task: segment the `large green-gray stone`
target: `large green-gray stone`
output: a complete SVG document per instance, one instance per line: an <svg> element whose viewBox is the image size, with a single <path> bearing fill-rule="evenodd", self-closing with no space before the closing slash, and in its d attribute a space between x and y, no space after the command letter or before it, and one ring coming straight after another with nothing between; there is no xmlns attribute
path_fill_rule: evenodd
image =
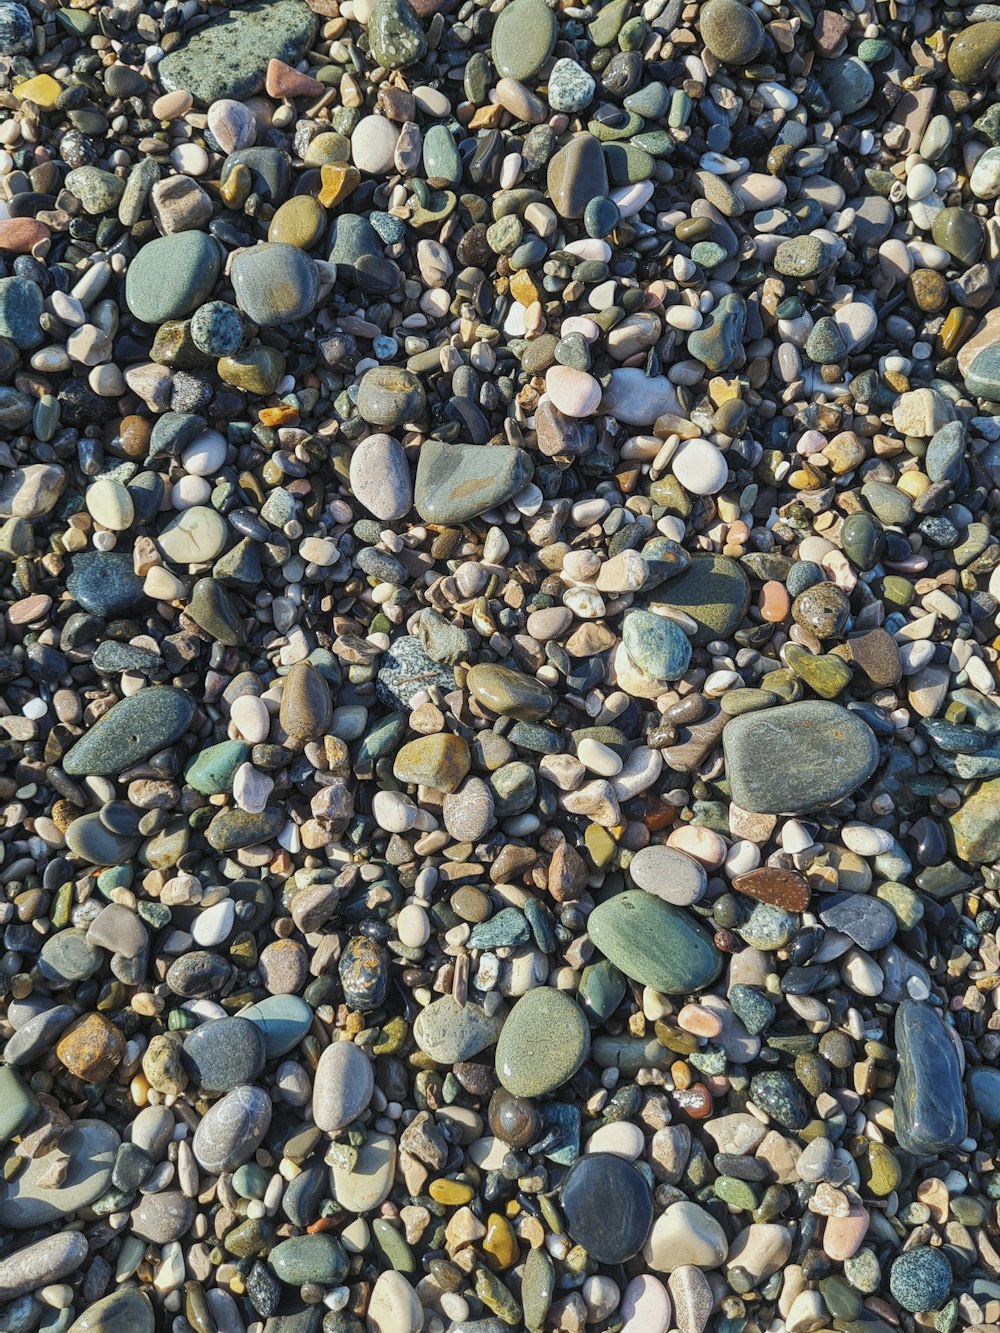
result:
<svg viewBox="0 0 1000 1333"><path fill-rule="evenodd" d="M420 447L415 480L415 508L424 521L445 524L461 523L500 505L524 487L532 479L533 467L529 454L517 448L503 445L450 444L429 439Z"/></svg>
<svg viewBox="0 0 1000 1333"><path fill-rule="evenodd" d="M66 1333L155 1333L155 1317L149 1298L145 1293L133 1287L122 1287L92 1304L68 1329Z"/></svg>
<svg viewBox="0 0 1000 1333"><path fill-rule="evenodd" d="M806 701L738 716L727 724L722 734L731 797L737 806L755 813L802 813L834 804L857 789L874 773L880 755L874 733L859 716L832 702Z"/></svg>
<svg viewBox="0 0 1000 1333"><path fill-rule="evenodd" d="M186 89L202 107L224 98L242 100L262 90L268 60L275 58L294 65L312 45L318 26L317 17L303 0L268 0L268 2L233 8L199 30L178 49L165 56L157 67L158 77L165 90Z"/></svg>
<svg viewBox="0 0 1000 1333"><path fill-rule="evenodd" d="M692 557L690 567L657 593L656 599L668 607L682 611L696 621L698 628L692 640L696 646L703 646L711 640L727 638L743 619L750 600L750 584L744 571L734 560L722 555L698 554Z"/></svg>
<svg viewBox="0 0 1000 1333"><path fill-rule="evenodd" d="M105 776L119 773L179 740L185 734L197 708L193 698L184 691L166 686L153 686L145 688L114 705L64 756L62 767L69 776Z"/></svg>
<svg viewBox="0 0 1000 1333"><path fill-rule="evenodd" d="M598 905L589 915L587 929L594 946L629 978L665 994L684 994L702 990L713 982L721 970L722 958L704 927L688 912L641 890L627 890Z"/></svg>
<svg viewBox="0 0 1000 1333"><path fill-rule="evenodd" d="M129 311L140 321L157 324L189 314L206 301L214 288L220 272L220 249L213 236L197 231L186 231L154 239L141 248L126 270L125 297Z"/></svg>
<svg viewBox="0 0 1000 1333"><path fill-rule="evenodd" d="M543 0L514 0L499 14L493 30L491 50L494 63L501 76L523 81L535 75L552 53L557 38L557 21L554 13Z"/></svg>
<svg viewBox="0 0 1000 1333"><path fill-rule="evenodd" d="M271 1250L268 1260L271 1267L281 1281L296 1287L308 1282L320 1283L324 1286L336 1285L345 1275L348 1267L347 1255L335 1237L327 1234L317 1234L292 1237L279 1243Z"/></svg>
<svg viewBox="0 0 1000 1333"><path fill-rule="evenodd" d="M573 1077L586 1058L590 1048L590 1032L583 1011L570 996L552 987L540 986L522 996L513 1007L500 1034L496 1050L496 1072L503 1086L516 1096L531 1097L551 1092Z"/></svg>

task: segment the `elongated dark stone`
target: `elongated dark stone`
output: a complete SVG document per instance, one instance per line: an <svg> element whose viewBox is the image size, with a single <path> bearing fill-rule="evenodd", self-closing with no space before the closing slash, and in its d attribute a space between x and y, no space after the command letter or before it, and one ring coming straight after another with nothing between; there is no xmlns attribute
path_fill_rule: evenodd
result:
<svg viewBox="0 0 1000 1333"><path fill-rule="evenodd" d="M919 1156L935 1155L960 1143L967 1135L967 1119L958 1053L954 1042L938 1012L928 1005L906 1000L900 1004L895 1021L895 1038L899 1062L894 1101L895 1131L898 1144L906 1151Z"/></svg>

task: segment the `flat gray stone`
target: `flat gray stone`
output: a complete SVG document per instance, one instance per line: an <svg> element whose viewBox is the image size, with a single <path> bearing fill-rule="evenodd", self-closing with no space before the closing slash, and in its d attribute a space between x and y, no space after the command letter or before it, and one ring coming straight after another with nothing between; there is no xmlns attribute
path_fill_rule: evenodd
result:
<svg viewBox="0 0 1000 1333"><path fill-rule="evenodd" d="M241 101L262 90L268 61L273 57L293 66L313 43L318 26L317 17L302 0L272 0L268 2L236 7L200 29L179 48L165 56L157 67L158 78L165 90L187 89L201 106L207 106L220 99L230 98Z"/></svg>
<svg viewBox="0 0 1000 1333"><path fill-rule="evenodd" d="M36 1227L69 1216L92 1203L107 1189L120 1138L111 1126L100 1120L85 1119L77 1121L61 1138L60 1147L70 1158L64 1183L54 1188L42 1188L39 1183L50 1171L52 1164L45 1156L30 1160L14 1181L0 1181L0 1224L16 1229Z"/></svg>

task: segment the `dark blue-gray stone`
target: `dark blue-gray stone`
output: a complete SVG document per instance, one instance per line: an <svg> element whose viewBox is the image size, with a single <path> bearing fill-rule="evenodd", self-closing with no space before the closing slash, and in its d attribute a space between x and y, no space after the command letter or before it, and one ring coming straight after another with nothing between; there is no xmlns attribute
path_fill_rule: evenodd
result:
<svg viewBox="0 0 1000 1333"><path fill-rule="evenodd" d="M569 1170L562 1187L561 1204L569 1235L598 1263L621 1264L640 1250L647 1236L653 1217L652 1195L645 1178L631 1162L610 1153L592 1153L579 1158Z"/></svg>
<svg viewBox="0 0 1000 1333"><path fill-rule="evenodd" d="M264 1068L266 1054L264 1036L260 1026L242 1017L234 1017L205 1022L189 1034L184 1041L182 1059L197 1087L208 1092L226 1092L239 1085L253 1082Z"/></svg>
<svg viewBox="0 0 1000 1333"><path fill-rule="evenodd" d="M824 899L819 915L823 924L846 935L861 948L869 952L885 947L895 935L897 926L896 916L886 903L869 895L849 892L841 892Z"/></svg>
<svg viewBox="0 0 1000 1333"><path fill-rule="evenodd" d="M925 458L925 470L932 482L955 481L961 472L965 445L965 426L960 420L947 423L936 432L928 445Z"/></svg>
<svg viewBox="0 0 1000 1333"><path fill-rule="evenodd" d="M81 608L104 619L121 616L135 605L143 595L143 580L134 571L131 553L114 551L107 552L85 551L71 558L71 571L67 579L67 589Z"/></svg>
<svg viewBox="0 0 1000 1333"><path fill-rule="evenodd" d="M959 1059L955 1043L938 1012L930 1005L904 1000L896 1012L894 1032L899 1065L894 1096L895 1135L900 1148L917 1156L933 1156L956 1146L967 1136L967 1122Z"/></svg>
<svg viewBox="0 0 1000 1333"><path fill-rule="evenodd" d="M35 282L23 277L16 276L0 279L0 335L7 337L23 349L33 349L43 341L44 336L40 323L43 306L42 292Z"/></svg>
<svg viewBox="0 0 1000 1333"><path fill-rule="evenodd" d="M972 1070L969 1074L967 1080L970 1103L988 1125L1000 1125L1000 1069L989 1066L982 1066Z"/></svg>
<svg viewBox="0 0 1000 1333"><path fill-rule="evenodd" d="M35 48L33 27L30 14L26 8L15 0L1 0L0 5L0 54L7 56L18 55L31 55Z"/></svg>

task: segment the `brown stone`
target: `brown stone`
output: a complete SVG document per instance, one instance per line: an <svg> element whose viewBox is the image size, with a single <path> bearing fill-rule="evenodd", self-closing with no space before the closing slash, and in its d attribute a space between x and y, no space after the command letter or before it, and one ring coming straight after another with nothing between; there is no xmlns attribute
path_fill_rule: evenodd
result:
<svg viewBox="0 0 1000 1333"><path fill-rule="evenodd" d="M891 686L899 682L902 674L902 663L898 646L892 636L883 628L875 628L862 634L849 638L844 646L848 660L860 668L874 685Z"/></svg>
<svg viewBox="0 0 1000 1333"><path fill-rule="evenodd" d="M100 1013L95 1012L84 1015L65 1032L56 1045L56 1056L71 1073L85 1082L98 1083L109 1079L125 1053L125 1037L119 1029Z"/></svg>
<svg viewBox="0 0 1000 1333"><path fill-rule="evenodd" d="M547 890L558 903L578 898L586 886L588 873L586 864L578 852L565 841L558 845L553 853L548 867Z"/></svg>
<svg viewBox="0 0 1000 1333"><path fill-rule="evenodd" d="M15 254L27 254L41 241L49 238L52 230L43 222L30 218L10 218L0 222L0 250Z"/></svg>
<svg viewBox="0 0 1000 1333"><path fill-rule="evenodd" d="M795 872L774 867L764 866L736 877L731 883L734 890L758 901L773 905L788 911L799 912L806 910L810 896L809 888L803 877Z"/></svg>
<svg viewBox="0 0 1000 1333"><path fill-rule="evenodd" d="M281 60L271 59L268 64L265 77L265 88L268 96L276 98L316 97L321 96L327 91L327 87L317 80L296 70Z"/></svg>

